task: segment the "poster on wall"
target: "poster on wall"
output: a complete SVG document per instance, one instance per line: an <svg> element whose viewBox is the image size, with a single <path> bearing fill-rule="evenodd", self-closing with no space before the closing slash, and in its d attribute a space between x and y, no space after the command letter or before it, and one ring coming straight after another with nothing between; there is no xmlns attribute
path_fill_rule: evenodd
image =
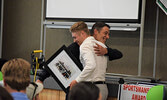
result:
<svg viewBox="0 0 167 100"><path fill-rule="evenodd" d="M167 0L157 0L156 2L159 7L163 10L166 15L167 15Z"/></svg>
<svg viewBox="0 0 167 100"><path fill-rule="evenodd" d="M46 61L45 67L50 73L62 89L66 92L67 89L71 82L76 79L76 78L81 72L81 65L79 65L79 64L75 58L68 50L64 44L61 48Z"/></svg>
<svg viewBox="0 0 167 100"><path fill-rule="evenodd" d="M146 97L147 93L151 87L155 86L154 85L140 84L123 84L121 85L120 86L118 96L118 100L146 100Z"/></svg>

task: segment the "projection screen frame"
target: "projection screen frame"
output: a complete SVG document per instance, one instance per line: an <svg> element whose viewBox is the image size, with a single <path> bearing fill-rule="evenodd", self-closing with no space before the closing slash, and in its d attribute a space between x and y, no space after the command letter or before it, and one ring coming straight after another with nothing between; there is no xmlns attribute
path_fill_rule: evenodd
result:
<svg viewBox="0 0 167 100"><path fill-rule="evenodd" d="M137 11L138 15L137 14L138 18L131 19L125 18L109 18L111 19L107 18L88 18L82 17L84 18L79 18L75 17L77 18L74 18L70 17L72 18L68 17L50 17L46 14L49 13L47 11L48 7L47 9L47 3L52 0L46 0L45 3L45 15L44 15L46 20L53 20L62 21L69 22L73 22L82 21L80 20L87 22L92 22L101 21L109 23L139 23L140 25L141 21L141 15L142 11L141 13L142 5L142 0L138 0L138 13Z"/></svg>

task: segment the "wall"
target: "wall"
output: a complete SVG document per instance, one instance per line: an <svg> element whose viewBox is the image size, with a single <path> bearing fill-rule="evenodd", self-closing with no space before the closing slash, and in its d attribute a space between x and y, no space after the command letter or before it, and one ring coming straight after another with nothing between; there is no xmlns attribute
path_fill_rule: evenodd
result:
<svg viewBox="0 0 167 100"><path fill-rule="evenodd" d="M13 1L9 0L5 0L4 22L3 45L2 57L8 59L16 57L21 57L26 59L30 62L30 55L33 49L39 49L40 43L40 28L41 4L41 0L15 0ZM139 33L139 29L135 32L112 31L111 32L111 36L107 43L109 47L115 48L119 50L124 54L123 58L108 63L108 67L107 72L126 74L133 75L137 75L138 71L138 62L139 42L140 35ZM143 46L142 71L142 76L152 77L154 50L155 27L156 16L156 12L157 6L154 0L146 0L146 5L145 26ZM159 25L158 40L157 57L156 78L160 78L163 80L167 80L166 75L167 66L166 61L167 53L166 55L167 33L166 35L167 29L165 26L167 26L167 16L160 9L159 18ZM54 53L64 44L68 46L72 41L71 34L68 29L47 29L46 42L46 60Z"/></svg>
<svg viewBox="0 0 167 100"><path fill-rule="evenodd" d="M167 65L166 61L167 57L166 50L167 52L167 44L166 46L167 42L167 15L165 15L165 13L161 10L160 9L159 17L160 21L159 22L159 29L158 42L158 46L157 61L157 68L156 72L157 74L156 76L163 80L167 80L166 73L167 69Z"/></svg>
<svg viewBox="0 0 167 100"><path fill-rule="evenodd" d="M4 25L3 38L3 42L2 57L6 59L10 59L16 57L20 57L30 61L30 56L31 52L35 49L39 49L40 43L40 31L41 11L40 13L41 7L41 0L4 0L5 5L4 6Z"/></svg>

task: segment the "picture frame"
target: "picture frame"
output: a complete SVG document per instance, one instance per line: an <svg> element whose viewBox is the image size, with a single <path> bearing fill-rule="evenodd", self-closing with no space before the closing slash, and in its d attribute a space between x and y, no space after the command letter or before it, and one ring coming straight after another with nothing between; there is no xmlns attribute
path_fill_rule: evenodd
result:
<svg viewBox="0 0 167 100"><path fill-rule="evenodd" d="M82 66L78 61L71 53L64 44L60 49L55 52L46 62L44 65L46 70L50 73L55 80L63 90L65 92L69 91L67 89L71 82L77 78L81 72L82 68Z"/></svg>

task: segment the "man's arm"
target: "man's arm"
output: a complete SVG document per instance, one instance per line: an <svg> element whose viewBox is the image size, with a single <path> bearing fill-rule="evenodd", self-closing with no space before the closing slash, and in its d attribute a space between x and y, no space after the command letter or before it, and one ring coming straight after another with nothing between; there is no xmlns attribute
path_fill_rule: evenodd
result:
<svg viewBox="0 0 167 100"><path fill-rule="evenodd" d="M79 57L80 53L79 49L79 45L75 42L74 42L67 47L67 48L78 61L80 62Z"/></svg>
<svg viewBox="0 0 167 100"><path fill-rule="evenodd" d="M74 42L67 47L67 48L74 57L76 60L78 64L79 69L81 69L82 71L83 67L81 63L79 58L80 54L79 45L75 42Z"/></svg>
<svg viewBox="0 0 167 100"><path fill-rule="evenodd" d="M112 60L119 59L123 57L123 54L119 51L117 49L107 48L108 52L108 53L104 55L110 56L109 57L110 62Z"/></svg>
<svg viewBox="0 0 167 100"><path fill-rule="evenodd" d="M123 55L119 50L110 48L109 47L105 48L104 48L101 46L97 44L96 45L98 46L94 46L95 53L99 56L100 56L104 55L109 56L109 60L111 61L117 59L119 59L123 57Z"/></svg>

